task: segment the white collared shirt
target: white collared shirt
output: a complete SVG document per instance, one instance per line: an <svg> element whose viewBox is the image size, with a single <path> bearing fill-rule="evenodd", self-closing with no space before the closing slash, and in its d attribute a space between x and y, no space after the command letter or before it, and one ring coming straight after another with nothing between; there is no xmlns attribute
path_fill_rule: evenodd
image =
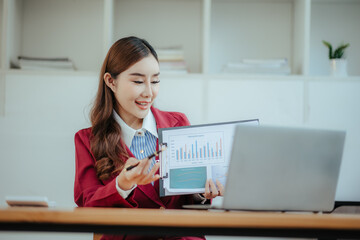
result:
<svg viewBox="0 0 360 240"><path fill-rule="evenodd" d="M113 111L113 115L118 124L120 125L121 129L122 138L124 142L128 147L130 149L135 135L141 136L145 136L145 132L147 131L157 138L159 138L158 137L155 118L150 110L147 115L143 120L142 128L136 130L127 125L123 120L117 113L114 109ZM116 177L116 188L119 194L125 199L129 196L131 192L135 189L137 185L134 185L131 189L127 190L122 190L118 185L118 180Z"/></svg>
<svg viewBox="0 0 360 240"><path fill-rule="evenodd" d="M157 131L155 118L150 110L147 115L143 120L142 128L136 130L127 125L123 120L117 113L114 109L113 111L113 115L115 119L120 126L122 131L122 136L121 136L125 144L130 148L134 136L137 134L140 136L144 136L146 130L147 131L148 131L158 139L158 135Z"/></svg>

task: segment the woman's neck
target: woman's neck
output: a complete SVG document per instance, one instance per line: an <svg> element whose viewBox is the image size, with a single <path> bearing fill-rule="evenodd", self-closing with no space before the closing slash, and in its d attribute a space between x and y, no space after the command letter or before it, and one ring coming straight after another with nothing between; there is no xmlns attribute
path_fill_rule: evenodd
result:
<svg viewBox="0 0 360 240"><path fill-rule="evenodd" d="M134 116L132 116L130 117L125 114L121 114L121 110L120 112L117 108L116 111L117 113L123 121L130 127L136 130L139 129L141 129L143 124L143 119L138 118Z"/></svg>

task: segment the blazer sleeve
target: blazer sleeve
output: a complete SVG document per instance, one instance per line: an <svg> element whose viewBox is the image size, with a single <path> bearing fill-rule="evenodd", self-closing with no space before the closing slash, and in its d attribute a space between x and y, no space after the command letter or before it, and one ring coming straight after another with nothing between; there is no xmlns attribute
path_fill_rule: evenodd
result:
<svg viewBox="0 0 360 240"><path fill-rule="evenodd" d="M76 204L80 207L112 207L116 206L121 207L137 207L137 203L133 201L132 197L127 198L128 200L121 197L116 188L116 177L105 183L101 182L96 176L95 165L96 161L90 150L90 130L86 129L84 130L80 130L75 136L75 160L76 164L75 169L74 198Z"/></svg>

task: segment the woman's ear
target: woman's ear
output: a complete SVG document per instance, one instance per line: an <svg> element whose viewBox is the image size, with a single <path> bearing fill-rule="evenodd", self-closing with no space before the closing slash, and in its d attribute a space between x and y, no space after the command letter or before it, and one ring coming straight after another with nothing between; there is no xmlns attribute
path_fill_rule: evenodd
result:
<svg viewBox="0 0 360 240"><path fill-rule="evenodd" d="M115 79L113 78L112 77L110 73L107 72L105 73L103 78L106 85L114 92L115 92L115 87L116 89L115 83Z"/></svg>

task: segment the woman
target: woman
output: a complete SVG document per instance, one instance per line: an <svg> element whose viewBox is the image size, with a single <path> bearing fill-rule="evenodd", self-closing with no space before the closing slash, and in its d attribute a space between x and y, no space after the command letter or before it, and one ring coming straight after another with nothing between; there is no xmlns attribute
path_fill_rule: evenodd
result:
<svg viewBox="0 0 360 240"><path fill-rule="evenodd" d="M119 40L113 44L106 57L101 70L98 91L90 116L93 127L81 130L75 135L76 158L76 170L74 194L76 204L81 207L116 207L139 208L165 208L174 209L201 200L198 195L190 195L159 197L159 177L158 172L159 164L154 161L138 160L144 159L158 148L157 129L164 128L191 125L184 114L173 112L164 112L152 107L159 90L159 65L156 53L151 45L144 40L134 37L128 37ZM220 195L223 190L221 184L217 183L218 189L212 181L207 180L204 197L210 199ZM126 170L127 166L139 164L131 170ZM117 237L125 240L124 236ZM189 239L198 239L191 236Z"/></svg>

